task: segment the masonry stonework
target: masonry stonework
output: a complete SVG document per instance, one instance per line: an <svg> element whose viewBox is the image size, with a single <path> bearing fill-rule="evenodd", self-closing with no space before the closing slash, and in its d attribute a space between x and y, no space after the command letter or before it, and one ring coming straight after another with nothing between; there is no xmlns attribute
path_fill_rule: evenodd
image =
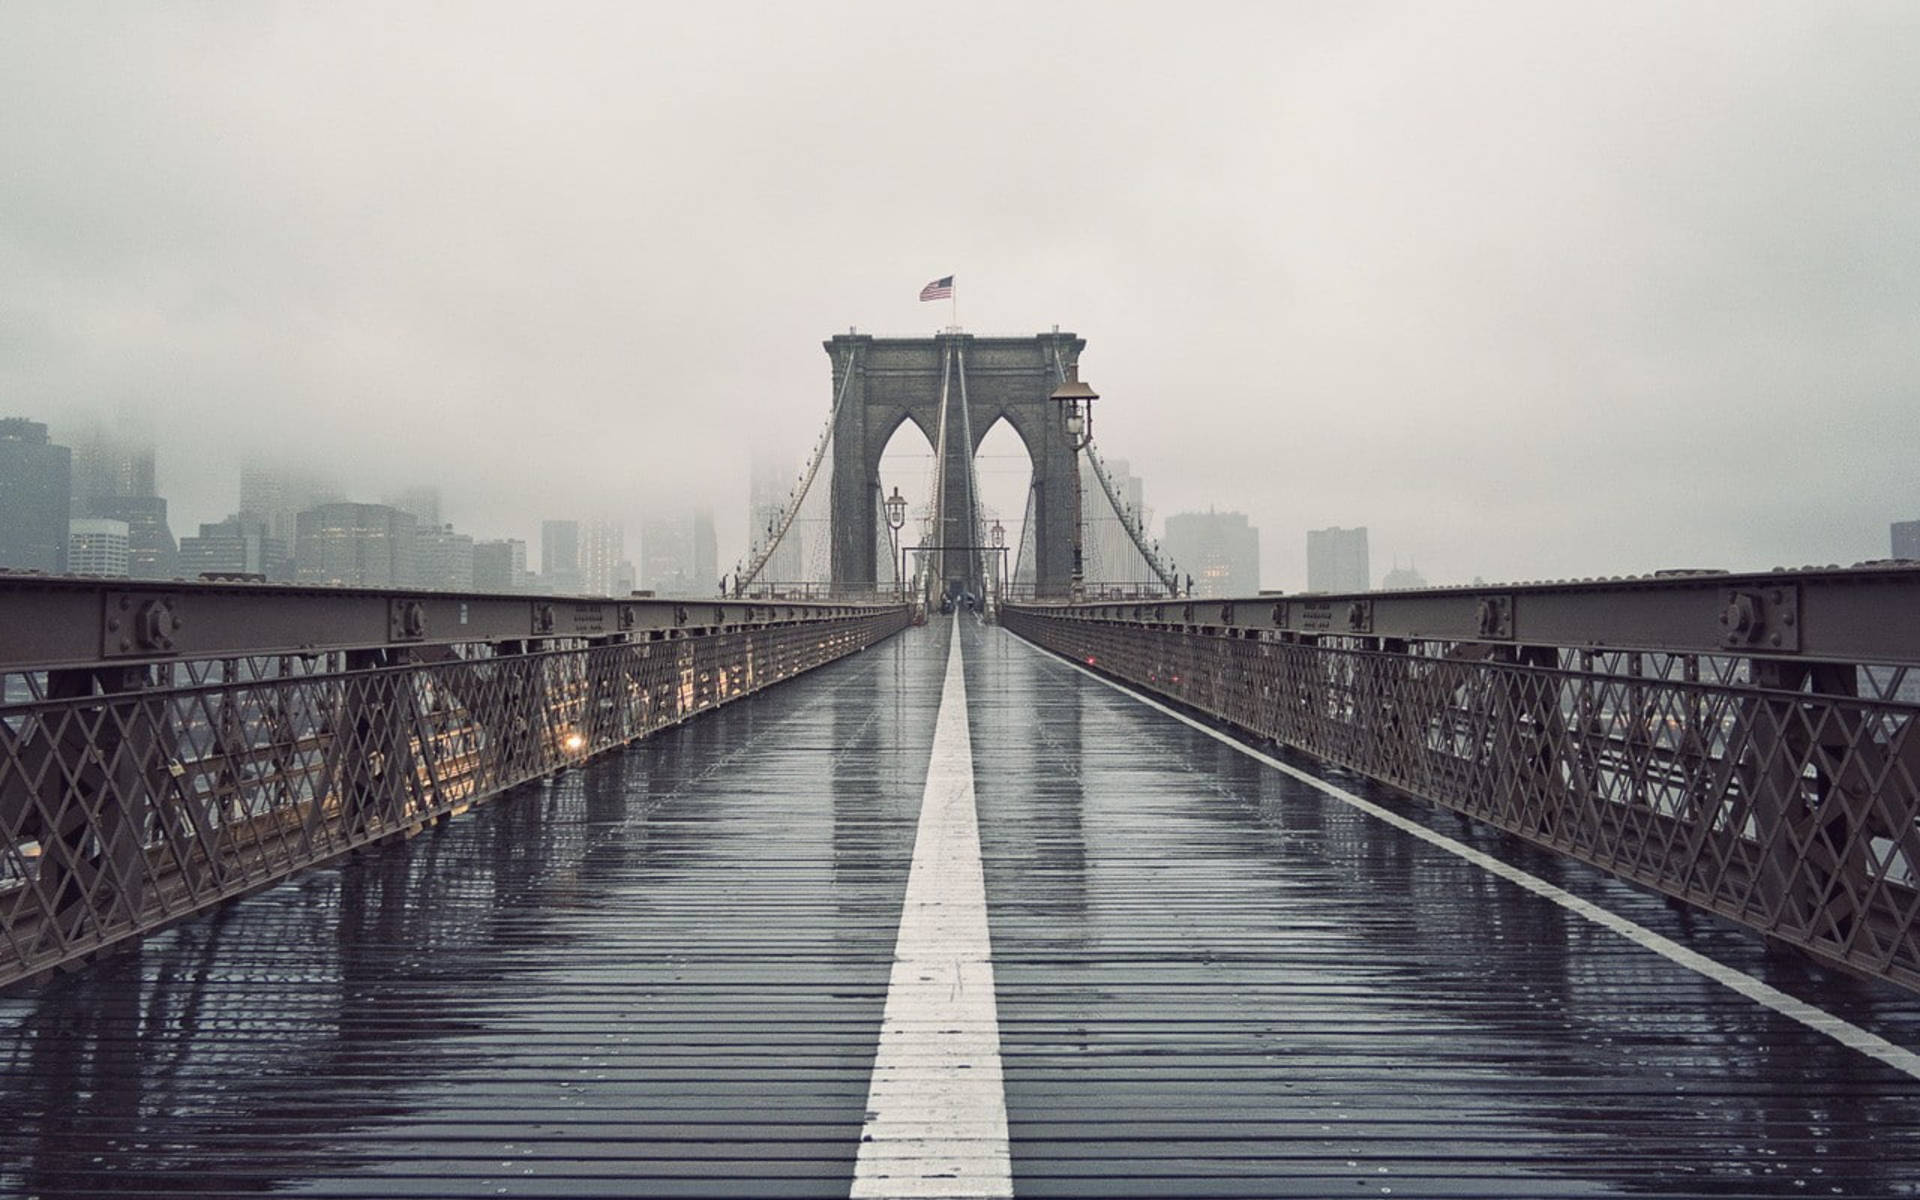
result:
<svg viewBox="0 0 1920 1200"><path fill-rule="evenodd" d="M937 544L954 547L980 543L979 525L966 484L968 464L994 422L1005 418L1025 443L1033 468L1036 588L1041 595L1065 594L1070 584L1074 515L1071 511L1073 455L1049 397L1064 373L1074 367L1086 341L1069 332L1002 338L956 333L916 339L839 334L823 344L832 362L834 396L847 388L835 422L831 508L831 573L835 587L873 586L878 580L877 539L881 533L879 460L890 438L904 421L913 420L934 447L939 445L941 395L947 391L949 420L947 454L941 470L946 499ZM940 581L981 591L979 555L958 549L941 552ZM909 545L918 543L911 525L901 532Z"/></svg>

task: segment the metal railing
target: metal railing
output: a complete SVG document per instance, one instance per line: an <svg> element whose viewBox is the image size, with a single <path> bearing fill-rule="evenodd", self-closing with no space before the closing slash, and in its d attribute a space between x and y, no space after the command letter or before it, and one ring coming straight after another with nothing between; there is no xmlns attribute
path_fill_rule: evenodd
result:
<svg viewBox="0 0 1920 1200"><path fill-rule="evenodd" d="M1007 605L1004 626L1039 645L1234 725L1686 901L1844 967L1920 991L1920 568L1868 568L1742 576L1703 574L1591 584L1137 604Z"/></svg>
<svg viewBox="0 0 1920 1200"><path fill-rule="evenodd" d="M743 589L737 599L774 600L817 603L896 603L901 595L901 588L894 582L877 583L871 586L836 585L826 581L808 581L786 582L760 580Z"/></svg>
<svg viewBox="0 0 1920 1200"><path fill-rule="evenodd" d="M1162 603L1174 600L1163 587L1157 584L1140 582L1112 583L1094 581L1083 584L1085 602L1109 601ZM1032 581L1010 583L1004 586L1000 595L1008 601L1030 601L1043 600Z"/></svg>
<svg viewBox="0 0 1920 1200"><path fill-rule="evenodd" d="M409 835L468 806L868 646L907 625L900 605L572 600L223 585L133 585L59 579L0 581L0 986L61 966L368 844Z"/></svg>

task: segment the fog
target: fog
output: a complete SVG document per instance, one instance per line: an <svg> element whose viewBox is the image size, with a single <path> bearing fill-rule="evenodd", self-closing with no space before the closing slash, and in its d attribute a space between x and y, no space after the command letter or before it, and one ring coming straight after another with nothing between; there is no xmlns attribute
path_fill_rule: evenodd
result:
<svg viewBox="0 0 1920 1200"><path fill-rule="evenodd" d="M1920 153L1920 9L1911 4L1523 4L585 5L7 5L0 23L0 412L61 424L95 413L150 423L176 534L233 510L241 462L268 456L319 464L360 499L437 484L446 517L473 535L535 538L542 517L640 516L678 501L716 507L724 566L745 549L748 454L758 445L800 463L832 400L822 339L842 330L925 336L948 321L948 307L915 299L929 278L956 275L961 326L985 335L1072 329L1089 339L1081 374L1100 389L1099 444L1141 476L1156 514L1213 506L1247 512L1261 531L1265 586L1304 587L1304 530L1333 524L1370 526L1376 579L1396 556L1438 583L1854 561L1886 555L1888 521L1920 517Z"/></svg>

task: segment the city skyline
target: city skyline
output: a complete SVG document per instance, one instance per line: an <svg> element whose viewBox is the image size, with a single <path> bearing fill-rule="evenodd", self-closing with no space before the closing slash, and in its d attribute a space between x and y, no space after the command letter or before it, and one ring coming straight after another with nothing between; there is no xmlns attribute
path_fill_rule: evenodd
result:
<svg viewBox="0 0 1920 1200"><path fill-rule="evenodd" d="M533 538L544 515L604 513L635 529L648 511L683 502L712 506L726 565L745 551L751 444L803 458L833 401L820 340L846 328L923 335L951 318L916 299L927 280L955 274L964 328L984 333L1073 329L1089 339L1082 375L1100 392L1098 444L1150 480L1160 512L1232 506L1269 534L1265 585L1304 584L1303 529L1366 524L1440 583L1861 561L1882 554L1889 515L1920 511L1920 483L1899 438L1919 375L1920 160L1908 153L1920 32L1897 5L1763 6L1731 24L1714 9L1492 5L1466 13L1410 5L1216 10L1151 24L1069 5L1016 15L1032 35L1009 43L1010 7L970 8L925 44L876 46L878 22L775 9L750 22L657 23L640 10L584 5L578 22L528 22L482 2L460 23L385 9L132 9L105 23L58 5L13 15L0 54L7 107L59 116L0 128L9 341L0 369L8 409L63 428L81 413L149 420L176 534L230 515L229 480L241 461L293 447L364 500L431 473L455 522L479 536ZM1796 468L1768 487L1752 475L1790 429ZM515 62L517 72L472 79L471 61ZM850 141L887 148L848 162Z"/></svg>
<svg viewBox="0 0 1920 1200"><path fill-rule="evenodd" d="M646 583L641 550L624 551L624 523L604 518L522 518L540 531L531 539L500 536L443 522L440 486L417 482L383 488L390 507L414 516L420 542L419 586L454 589L471 586L479 546L519 544L521 587L617 596ZM239 468L234 505L218 520L197 522L197 535L180 535L166 553L164 575L149 561L143 571L137 544L128 557L133 578L191 578L201 571L264 573L270 578L293 578L294 537L277 537L277 528L292 529L295 516L320 504L350 502L325 470L254 462ZM100 495L101 480L114 480L110 486L157 487L159 461L150 443L135 435L117 438L101 427L81 423L84 466L69 468L69 507L74 515L68 541L81 536L79 522L88 521L86 536L97 541L103 535L102 519L127 526L148 511L163 533L168 527L167 498ZM1084 462L1083 496L1087 509L1088 580L1105 583L1142 583L1151 575L1132 547ZM1357 586L1343 574L1339 588L1316 587L1311 568L1313 539L1343 530L1307 530L1308 568L1304 579L1277 583L1262 567L1259 588L1277 591L1344 590L1485 582L1485 576L1463 570L1432 580L1413 566L1420 554L1415 546L1403 571L1395 554L1395 570ZM762 453L749 477L747 510L751 521L777 521L784 497L779 490L788 472ZM556 578L527 570L526 547L543 557L548 527L573 527L575 567ZM1167 537L1143 499L1143 481L1123 458L1108 461L1115 483L1154 541ZM1913 557L1920 521L1892 521L1892 557ZM801 563L808 532L798 521L775 558L781 564ZM660 525L663 513L677 520L702 507L668 503L638 523ZM9 416L16 432L46 425L29 417ZM1018 546L1019 518L1007 513L1009 545ZM713 563L730 561L715 537ZM593 570L583 568L590 545L596 547ZM1124 564L1121 572L1103 571L1117 556ZM88 549L90 563L115 562ZM691 585L693 561L677 577ZM242 528L244 517L261 521L259 529ZM435 520L425 520L404 506L410 503ZM48 444L73 453L47 433ZM804 569L789 582L804 581Z"/></svg>
<svg viewBox="0 0 1920 1200"><path fill-rule="evenodd" d="M236 519L255 514L266 523L255 537L266 541L247 549L195 550L229 572L233 560L256 562L264 552L269 577L275 577L271 547L278 545L291 575L293 517L317 504L347 502L349 489L340 483L350 464L303 465L295 456L261 456L238 465L237 503L213 521L184 522L164 497L165 461L143 421L118 426L83 410L67 417L63 426L49 426L51 440L57 443L64 427L71 442L71 510L75 519L116 519L132 527L130 565L134 578L174 578L186 567L180 555L190 541L204 544L210 529L227 538ZM625 522L604 517L559 519L521 514L500 524L509 530L533 529L533 537L449 528L454 522L441 522L444 486L415 480L385 479L362 490L384 497L382 504L413 515L424 536L453 537L460 562L470 562L473 546L485 541L518 541L543 554L546 527L558 524L576 526L576 558L585 554L584 530L599 529L602 568L593 573L591 587L579 565L554 580L530 571L527 579L541 590L613 594L616 582L644 583L639 552L606 554L605 546L618 546ZM1133 562L1126 536L1083 458L1083 497L1086 509L1089 580L1110 583L1140 583L1151 575L1144 562ZM744 484L749 499L738 552L729 554L716 535L716 562L747 561L750 537L769 520L778 520L783 472L770 464L785 461L781 453L764 448L756 449ZM1122 494L1141 516L1150 540L1164 539L1166 529L1153 526L1153 510L1140 501L1141 483L1126 458L1109 459ZM1260 588L1277 591L1323 590L1314 587L1310 560L1300 562L1296 575L1278 579L1262 564ZM1472 563L1441 570L1428 582L1425 571L1414 574L1425 586L1469 583L1487 578ZM802 519L775 557L782 564L802 562L810 532ZM980 449L983 456L1004 458L1020 441L1008 430L995 428ZM663 513L682 513L707 507L669 498L634 523L637 529ZM1092 573L1118 556L1124 565L1108 579ZM824 468L809 503L823 495L831 465ZM1397 548L1419 558L1423 548L1401 541ZM1010 540L1017 536L1019 517L1008 514ZM117 494L112 489L149 489L146 495ZM198 538L171 531L198 525ZM1209 497L1208 510L1233 502ZM470 566L459 570L447 580L471 576ZM1374 578L1366 587L1397 586ZM0 414L33 423L32 415ZM908 451L908 459L931 457Z"/></svg>

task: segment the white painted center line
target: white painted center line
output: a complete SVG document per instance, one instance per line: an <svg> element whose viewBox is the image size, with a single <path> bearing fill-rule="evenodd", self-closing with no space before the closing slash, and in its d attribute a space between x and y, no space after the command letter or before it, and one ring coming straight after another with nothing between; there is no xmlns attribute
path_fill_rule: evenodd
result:
<svg viewBox="0 0 1920 1200"><path fill-rule="evenodd" d="M951 629L951 645L853 1184L851 1197L1012 1197L1006 1109L960 642L958 619Z"/></svg>
<svg viewBox="0 0 1920 1200"><path fill-rule="evenodd" d="M1896 1070L1920 1080L1920 1055L1630 920L1598 906L1540 878L1255 749L1131 687L1016 638L1047 660L1058 662L1195 729L1370 816L1529 891L1589 921Z"/></svg>

